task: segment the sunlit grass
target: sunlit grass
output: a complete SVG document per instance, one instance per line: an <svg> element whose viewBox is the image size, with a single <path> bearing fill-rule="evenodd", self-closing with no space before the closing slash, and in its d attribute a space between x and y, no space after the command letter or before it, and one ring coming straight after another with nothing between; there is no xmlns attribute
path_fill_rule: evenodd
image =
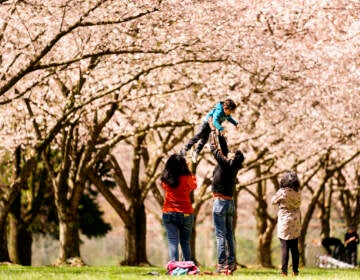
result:
<svg viewBox="0 0 360 280"><path fill-rule="evenodd" d="M112 279L124 279L128 280L137 279L173 279L175 276L167 276L164 268L158 267L95 267L83 267L79 268L73 267L34 267L12 266L0 266L0 279L3 280L46 280L56 279L67 280L89 280ZM353 280L360 279L360 273L359 269L330 269L302 268L298 277L289 276L286 278L294 279L329 280L340 280L351 279ZM279 271L275 269L263 269L249 268L245 269L241 268L230 278L235 279L280 279ZM203 280L210 279L223 279L225 276L198 275L200 276L180 276L181 280L199 278ZM212 269L202 269L202 271L212 271Z"/></svg>

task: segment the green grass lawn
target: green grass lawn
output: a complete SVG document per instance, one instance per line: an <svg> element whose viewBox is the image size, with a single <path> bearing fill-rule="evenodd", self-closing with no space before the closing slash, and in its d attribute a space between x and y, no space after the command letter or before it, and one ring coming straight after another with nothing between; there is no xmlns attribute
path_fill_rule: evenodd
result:
<svg viewBox="0 0 360 280"><path fill-rule="evenodd" d="M137 279L168 279L176 277L166 275L165 269L160 267L119 267L115 266L109 267L83 267L79 268L73 267L34 267L12 266L0 266L0 279L3 280L49 280L53 279L70 280L79 280L124 279L128 280ZM295 279L328 280L343 280L348 279L353 280L360 279L360 273L359 269L330 269L304 268L300 270L300 275L296 277L290 276L286 278ZM239 268L230 278L235 279L272 279L285 278L279 276L279 271L274 269ZM213 279L223 279L227 276L218 276L199 275L195 276L178 276L181 280L199 278L202 280ZM210 268L206 271L212 271Z"/></svg>

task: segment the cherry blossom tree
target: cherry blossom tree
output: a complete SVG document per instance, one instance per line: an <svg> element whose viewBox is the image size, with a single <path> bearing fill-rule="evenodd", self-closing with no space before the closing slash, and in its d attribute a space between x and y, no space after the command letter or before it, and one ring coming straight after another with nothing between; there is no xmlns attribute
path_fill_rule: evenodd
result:
<svg viewBox="0 0 360 280"><path fill-rule="evenodd" d="M341 174L351 174L346 182L356 182L355 173L347 170L358 163L359 123L360 105L358 68L359 64L359 4L355 1L347 0L325 1L252 1L234 0L212 1L208 0L194 1L86 1L15 1L1 1L0 12L0 44L2 50L0 64L0 125L1 155L5 151L13 152L18 145L29 147L34 155L27 168L47 149L64 149L63 167L58 169L48 161L49 170L53 170L54 186L65 186L72 200L65 201L75 209L84 188L84 181L98 160L104 158L125 139L136 138L142 129L157 130L176 122L182 122L196 126L215 102L230 97L239 105L235 115L243 128L238 133L226 127L228 141L233 149L239 148L244 151L248 165L239 175L239 189L252 193L255 200L259 244L265 240L269 241L274 229L273 216L267 214L267 195L270 188L276 188L276 175L287 168L295 168L304 182L304 196L315 208L323 189L308 188L310 178L315 178L314 186L325 186L332 178L340 183ZM342 159L353 159L345 165L324 177L318 164L329 149L342 155ZM205 175L212 166L208 161L202 160L197 168L197 174ZM154 138L156 148L162 151L164 137ZM80 165L69 155L75 155L83 161ZM210 195L199 189L199 196L206 198ZM76 176L66 175L68 170L76 170ZM258 263L269 265L272 261L268 258ZM79 254L75 249L75 254L64 254L64 259ZM271 244L265 242L266 252L270 251ZM171 148L176 152L183 142ZM22 172L24 182L27 172ZM204 151L203 159L209 156ZM343 206L347 201L343 195Z"/></svg>

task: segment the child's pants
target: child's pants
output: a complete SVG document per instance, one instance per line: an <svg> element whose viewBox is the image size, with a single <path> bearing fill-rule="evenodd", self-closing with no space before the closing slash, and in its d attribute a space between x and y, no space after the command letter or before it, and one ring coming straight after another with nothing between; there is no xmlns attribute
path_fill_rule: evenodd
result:
<svg viewBox="0 0 360 280"><path fill-rule="evenodd" d="M355 246L355 250L353 249L351 249L347 248L346 251L347 259L347 263L351 264L355 266L357 266L357 249Z"/></svg>
<svg viewBox="0 0 360 280"><path fill-rule="evenodd" d="M282 266L281 268L282 272L287 273L288 267L289 255L289 251L291 251L292 259L292 264L293 272L298 273L299 259L298 242L298 238L295 239L289 240L280 239L281 246L282 260Z"/></svg>
<svg viewBox="0 0 360 280"><path fill-rule="evenodd" d="M198 155L202 150L204 146L207 142L208 141L211 130L210 126L208 122L203 122L200 127L196 134L189 141L185 146L185 151L186 151L190 150L193 145L198 142L199 142L195 150L195 151Z"/></svg>

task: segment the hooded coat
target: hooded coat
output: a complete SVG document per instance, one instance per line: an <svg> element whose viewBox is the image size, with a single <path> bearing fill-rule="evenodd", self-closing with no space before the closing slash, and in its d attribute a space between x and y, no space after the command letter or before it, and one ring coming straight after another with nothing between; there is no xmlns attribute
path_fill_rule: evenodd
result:
<svg viewBox="0 0 360 280"><path fill-rule="evenodd" d="M287 187L285 188L280 188L272 198L271 201L272 204L277 204L279 208L278 211L278 223L277 228L278 234L278 238L285 240L290 240L298 238L300 236L301 228L301 215L300 211L301 197L300 192Z"/></svg>

